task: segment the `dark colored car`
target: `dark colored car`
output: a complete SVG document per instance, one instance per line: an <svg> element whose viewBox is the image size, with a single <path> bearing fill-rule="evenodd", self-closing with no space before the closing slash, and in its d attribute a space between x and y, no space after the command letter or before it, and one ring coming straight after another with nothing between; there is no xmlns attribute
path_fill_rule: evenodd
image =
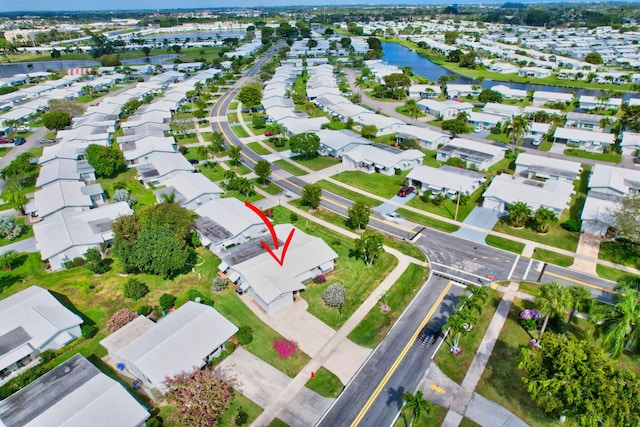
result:
<svg viewBox="0 0 640 427"><path fill-rule="evenodd" d="M9 138L4 137L0 137L0 144L7 144L14 143L14 140Z"/></svg>
<svg viewBox="0 0 640 427"><path fill-rule="evenodd" d="M404 186L398 191L397 195L400 197L405 197L412 193L415 190L414 187Z"/></svg>
<svg viewBox="0 0 640 427"><path fill-rule="evenodd" d="M17 146L24 144L26 141L26 139L22 137L15 138L14 145Z"/></svg>
<svg viewBox="0 0 640 427"><path fill-rule="evenodd" d="M189 159L187 159L189 163L193 165L197 165L199 164L199 160L191 158Z"/></svg>
<svg viewBox="0 0 640 427"><path fill-rule="evenodd" d="M428 346L433 345L439 336L441 331L441 326L438 325L430 321L423 329L420 333L418 337L418 341L421 345Z"/></svg>

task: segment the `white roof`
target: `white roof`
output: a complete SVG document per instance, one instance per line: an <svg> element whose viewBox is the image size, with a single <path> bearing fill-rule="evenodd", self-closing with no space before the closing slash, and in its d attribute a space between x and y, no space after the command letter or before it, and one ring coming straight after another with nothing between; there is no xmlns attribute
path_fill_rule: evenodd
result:
<svg viewBox="0 0 640 427"><path fill-rule="evenodd" d="M574 178L581 172L581 164L578 162L541 156L527 153L520 153L515 162L517 166L522 166L535 169L536 168L560 171Z"/></svg>
<svg viewBox="0 0 640 427"><path fill-rule="evenodd" d="M52 213L66 207L91 208L94 204L91 198L91 194L98 191L103 192L99 183L91 186L86 186L84 182L78 181L54 181L34 193L34 199L36 208L40 217L43 218Z"/></svg>
<svg viewBox="0 0 640 427"><path fill-rule="evenodd" d="M496 103L486 103L483 108L483 112L491 114L495 114L505 116L512 117L521 113L522 109L520 107L516 106L509 105Z"/></svg>
<svg viewBox="0 0 640 427"><path fill-rule="evenodd" d="M0 425L7 427L47 427L51 426L70 427L88 426L99 427L136 427L143 424L149 415L145 408L132 397L118 382L104 374L79 353L7 398L0 402Z"/></svg>
<svg viewBox="0 0 640 427"><path fill-rule="evenodd" d="M569 102L573 99L574 95L570 93L557 92L541 91L535 91L533 97L534 100L538 99L547 100L554 100L565 102Z"/></svg>
<svg viewBox="0 0 640 427"><path fill-rule="evenodd" d="M65 159L56 159L47 162L42 165L36 183L36 187L40 187L44 185L48 184L57 180L68 180L79 181L83 179L82 174L93 174L95 171L93 167L85 160Z"/></svg>
<svg viewBox="0 0 640 427"><path fill-rule="evenodd" d="M55 159L71 159L75 160L84 155L84 153L88 144L76 143L65 143L63 144L57 144L50 146L44 147L43 152L38 161L39 165Z"/></svg>
<svg viewBox="0 0 640 427"><path fill-rule="evenodd" d="M444 111L448 109L453 109L457 111L462 110L470 110L474 107L472 104L465 102L458 102L450 100L442 101L438 101L430 99L425 99L418 101L418 105L419 105L432 111L436 111L440 112Z"/></svg>
<svg viewBox="0 0 640 427"><path fill-rule="evenodd" d="M194 167L182 154L174 152L157 152L157 151L149 154L143 163L136 164L135 167L140 171L140 169L146 170L149 167L145 166L151 164L158 174L157 177L161 178L172 172L181 171L193 171ZM143 176L143 178L152 178L154 177L149 177Z"/></svg>
<svg viewBox="0 0 640 427"><path fill-rule="evenodd" d="M509 120L504 116L481 112L470 111L468 119L470 123L477 122L488 123L493 125Z"/></svg>
<svg viewBox="0 0 640 427"><path fill-rule="evenodd" d="M444 147L453 147L457 149L461 149L475 151L479 153L487 154L493 157L503 157L505 152L507 147L495 145L478 141L461 138L454 138Z"/></svg>
<svg viewBox="0 0 640 427"><path fill-rule="evenodd" d="M422 141L435 142L439 142L444 139L449 140L449 135L427 128L420 127L408 125L402 125L397 128L397 134L404 134L409 135Z"/></svg>
<svg viewBox="0 0 640 427"><path fill-rule="evenodd" d="M588 193L581 215L582 222L591 222L604 225L605 226L612 226L615 222L613 217L613 213L619 210L621 205L620 199L616 197L603 197L603 196L593 192Z"/></svg>
<svg viewBox="0 0 640 427"><path fill-rule="evenodd" d="M622 134L622 139L620 145L623 147L639 147L640 145L640 133L638 133L627 131L623 131Z"/></svg>
<svg viewBox="0 0 640 427"><path fill-rule="evenodd" d="M602 101L595 96L585 95L580 95L579 100L580 104L584 103L588 103L599 104L601 103L605 105L615 105L619 106L623 103L621 98L611 98L602 100Z"/></svg>
<svg viewBox="0 0 640 427"><path fill-rule="evenodd" d="M321 145L328 147L334 150L339 150L349 145L359 145L361 144L368 145L372 143L371 141L349 130L342 130L340 131L327 129L323 129L316 133L319 136Z"/></svg>
<svg viewBox="0 0 640 427"><path fill-rule="evenodd" d="M630 188L640 189L640 171L634 169L613 167L608 165L597 164L593 167L589 182L589 189L595 191L607 189L613 190L621 195L628 195Z"/></svg>
<svg viewBox="0 0 640 427"><path fill-rule="evenodd" d="M567 207L573 190L572 184L564 180L551 179L543 183L542 182L518 178L516 175L501 174L494 177L484 194L484 199L491 198L496 199L508 204L519 202L525 202L535 211L541 206L547 207L556 211L562 211Z"/></svg>
<svg viewBox="0 0 640 427"><path fill-rule="evenodd" d="M120 146L127 161L133 161L154 152L163 152L174 153L176 152L174 139L170 137L147 136L131 142L121 143ZM123 138L118 138L119 142Z"/></svg>
<svg viewBox="0 0 640 427"><path fill-rule="evenodd" d="M279 123L285 126L286 129L293 134L296 134L308 132L316 132L320 131L323 124L329 123L329 121L326 117L323 116L315 118L289 118L289 117L278 120Z"/></svg>
<svg viewBox="0 0 640 427"><path fill-rule="evenodd" d="M174 376L179 373L203 366L206 362L206 358L233 336L239 329L212 307L191 301L188 302L144 332L114 354L117 358L135 366L150 380L155 387L162 389L165 378Z"/></svg>
<svg viewBox="0 0 640 427"><path fill-rule="evenodd" d="M206 195L219 195L225 192L216 184L200 173L180 172L165 180L164 185L172 188L183 197L182 203L188 203L199 197Z"/></svg>
<svg viewBox="0 0 640 427"><path fill-rule="evenodd" d="M263 224L262 220L250 209L237 199L233 198L221 198L214 199L197 208L195 212L202 217L208 217L231 233L235 237L252 226Z"/></svg>
<svg viewBox="0 0 640 427"><path fill-rule="evenodd" d="M366 162L380 166L390 168L404 161L413 161L421 159L424 157L424 153L418 150L413 149L407 150L398 150L398 152L394 152L370 145L360 145L346 152L343 156L348 158L357 163Z"/></svg>
<svg viewBox="0 0 640 427"><path fill-rule="evenodd" d="M482 175L475 177L455 172L449 169L435 168L428 166L417 166L407 175L407 179L420 181L421 183L436 187L452 189L458 191L467 192L471 192L478 182L484 182Z"/></svg>
<svg viewBox="0 0 640 427"><path fill-rule="evenodd" d="M587 130L572 128L563 128L557 127L554 133L554 138L566 139L573 141L577 141L594 142L608 144L615 144L615 135L602 132L594 132Z"/></svg>
<svg viewBox="0 0 640 427"><path fill-rule="evenodd" d="M305 273L337 258L338 254L327 244L321 239L307 234L289 224L274 225L277 236L288 236L292 229L296 229L281 267L265 250L258 255L230 268L242 275L246 281L261 299L268 304L283 294L306 288L300 281L299 276L304 276ZM283 245L278 250L274 250L277 256L281 256Z"/></svg>
<svg viewBox="0 0 640 427"><path fill-rule="evenodd" d="M14 357L14 352L26 347L28 350L26 354L30 354L36 350L41 351L50 345L50 341L65 331L78 325L82 324L82 319L63 306L53 295L46 290L38 286L30 286L30 287L0 301L0 369L3 369L17 361L21 357Z"/></svg>

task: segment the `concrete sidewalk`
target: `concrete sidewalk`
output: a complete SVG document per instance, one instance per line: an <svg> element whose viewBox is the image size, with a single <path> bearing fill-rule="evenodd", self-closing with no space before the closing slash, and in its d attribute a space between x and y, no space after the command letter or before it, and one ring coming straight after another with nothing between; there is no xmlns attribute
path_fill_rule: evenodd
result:
<svg viewBox="0 0 640 427"><path fill-rule="evenodd" d="M596 268L601 238L598 235L590 233L581 233L576 252L576 258L574 258L574 263L569 268L589 274L593 275L597 275Z"/></svg>

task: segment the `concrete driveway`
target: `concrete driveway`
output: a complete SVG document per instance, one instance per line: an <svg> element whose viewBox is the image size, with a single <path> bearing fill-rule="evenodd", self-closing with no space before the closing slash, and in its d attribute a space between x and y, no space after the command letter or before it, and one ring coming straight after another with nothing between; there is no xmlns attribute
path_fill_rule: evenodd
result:
<svg viewBox="0 0 640 427"><path fill-rule="evenodd" d="M35 243L35 238L32 237L0 247L0 255L1 255L11 250L15 251L17 253L31 253L38 252Z"/></svg>
<svg viewBox="0 0 640 427"><path fill-rule="evenodd" d="M467 224L487 230L491 230L499 220L500 214L492 209L483 208L479 207L475 207L472 211L466 218L463 223ZM453 235L475 242L482 244L485 244L486 232L479 231L461 227L458 231L454 232Z"/></svg>
<svg viewBox="0 0 640 427"><path fill-rule="evenodd" d="M383 213L391 213L398 209L398 206L392 203L384 203L374 209L377 211ZM390 202L394 202L400 204L405 204L417 195L415 191L414 192L404 197L401 197L397 195L393 196L390 200Z"/></svg>

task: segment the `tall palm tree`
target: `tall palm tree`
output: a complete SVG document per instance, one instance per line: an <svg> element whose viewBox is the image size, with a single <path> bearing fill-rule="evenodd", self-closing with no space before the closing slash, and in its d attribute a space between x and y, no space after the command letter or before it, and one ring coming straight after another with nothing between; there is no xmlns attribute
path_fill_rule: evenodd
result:
<svg viewBox="0 0 640 427"><path fill-rule="evenodd" d="M593 303L593 298L590 291L586 287L576 285L569 288L570 305L571 311L567 323L566 329L568 329L574 316L576 311L588 313L590 310Z"/></svg>
<svg viewBox="0 0 640 427"><path fill-rule="evenodd" d="M410 422L409 420L408 426L411 427L414 421L419 421L422 415L425 415L430 413L432 409L431 403L425 399L421 390L417 390L415 394L407 391L402 395L402 399L404 402L404 406L403 410L408 411L411 415ZM405 425L407 425L405 417Z"/></svg>
<svg viewBox="0 0 640 427"><path fill-rule="evenodd" d="M510 140L513 145L513 150L515 154L521 138L529 131L531 124L531 120L527 117L522 115L518 115L509 120L505 124L505 133L509 136Z"/></svg>
<svg viewBox="0 0 640 427"><path fill-rule="evenodd" d="M471 293L471 297L481 301L482 303L486 302L486 300L488 297L488 288L482 286L468 285L465 290Z"/></svg>
<svg viewBox="0 0 640 427"><path fill-rule="evenodd" d="M458 354L460 351L459 342L463 333L469 332L469 325L475 323L476 318L470 310L461 309L463 310L456 310L451 313L444 327L449 329L450 336L452 337L452 344L449 350L454 354Z"/></svg>
<svg viewBox="0 0 640 427"><path fill-rule="evenodd" d="M417 102L415 99L408 99L405 103L404 107L407 112L411 118L415 120L418 116L420 112Z"/></svg>
<svg viewBox="0 0 640 427"><path fill-rule="evenodd" d="M594 306L590 313L591 320L596 323L598 330L604 334L603 346L607 349L612 357L619 357L624 349L633 348L637 348L640 341L640 329L635 326L640 324L640 291L630 288L626 286L619 288L620 293L614 296L615 306L602 304Z"/></svg>
<svg viewBox="0 0 640 427"><path fill-rule="evenodd" d="M555 212L548 208L541 206L536 211L533 217L535 224L536 231L543 233L547 233L549 230L550 224L557 222L558 218Z"/></svg>
<svg viewBox="0 0 640 427"><path fill-rule="evenodd" d="M354 82L355 87L358 87L360 92L360 95L362 98L363 94L363 90L367 80L365 76L363 75L361 75L357 77Z"/></svg>
<svg viewBox="0 0 640 427"><path fill-rule="evenodd" d="M508 214L508 220L509 224L515 227L523 227L527 220L531 217L532 213L530 206L525 202L515 202L508 205L507 210Z"/></svg>
<svg viewBox="0 0 640 427"><path fill-rule="evenodd" d="M535 299L535 303L539 311L546 314L544 320L540 333L540 338L546 330L550 317L555 317L565 312L569 308L570 304L569 293L566 287L556 282L550 282L542 285L539 290L538 294Z"/></svg>
<svg viewBox="0 0 640 427"><path fill-rule="evenodd" d="M640 291L640 277L628 275L618 280L617 285L615 289L619 290L624 287L626 287Z"/></svg>
<svg viewBox="0 0 640 427"><path fill-rule="evenodd" d="M198 156L201 160L203 160L209 157L209 154L210 152L207 146L201 145L199 145L196 150L196 152Z"/></svg>

